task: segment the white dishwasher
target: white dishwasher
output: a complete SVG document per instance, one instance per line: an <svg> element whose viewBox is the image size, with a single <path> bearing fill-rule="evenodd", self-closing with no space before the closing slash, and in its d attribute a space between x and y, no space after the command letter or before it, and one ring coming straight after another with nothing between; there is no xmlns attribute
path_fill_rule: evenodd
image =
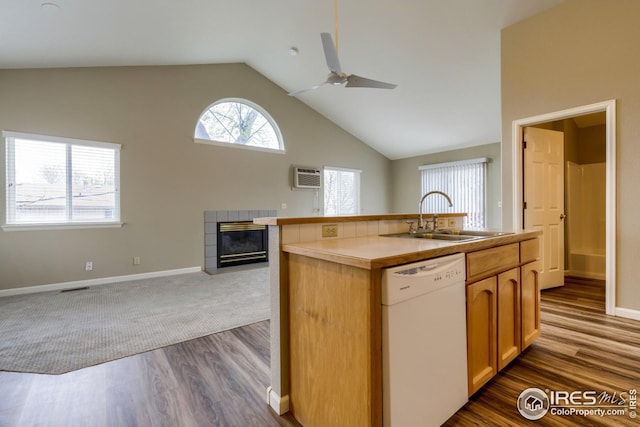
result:
<svg viewBox="0 0 640 427"><path fill-rule="evenodd" d="M382 282L383 356L383 426L388 427L425 427L440 426L467 402L466 310L465 305L465 254L456 254L391 268L384 269Z"/></svg>

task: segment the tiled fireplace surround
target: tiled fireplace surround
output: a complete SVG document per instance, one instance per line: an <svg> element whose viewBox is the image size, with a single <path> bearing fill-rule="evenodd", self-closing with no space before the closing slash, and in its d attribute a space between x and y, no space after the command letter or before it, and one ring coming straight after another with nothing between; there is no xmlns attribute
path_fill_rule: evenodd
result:
<svg viewBox="0 0 640 427"><path fill-rule="evenodd" d="M218 222L240 221L251 221L255 218L266 217L273 217L277 216L277 210L218 210L214 211L205 211L204 215L205 225L205 271L209 273L215 273L218 271L217 264L217 226Z"/></svg>

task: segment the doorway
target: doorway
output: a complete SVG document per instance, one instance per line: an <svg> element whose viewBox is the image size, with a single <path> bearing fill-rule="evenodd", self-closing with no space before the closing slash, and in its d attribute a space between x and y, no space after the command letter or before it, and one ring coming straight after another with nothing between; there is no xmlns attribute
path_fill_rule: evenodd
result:
<svg viewBox="0 0 640 427"><path fill-rule="evenodd" d="M524 129L526 145L524 156L524 227L544 229L542 250L544 268L540 273L541 289L564 285L565 276L604 281L606 252L605 238L606 216L606 116L604 111L530 126ZM537 196L542 196L544 203L536 202ZM553 141L557 146L550 145Z"/></svg>
<svg viewBox="0 0 640 427"><path fill-rule="evenodd" d="M615 272L616 248L616 137L615 99L603 102L513 121L512 160L512 170L514 171L513 204L512 220L515 227L523 227L524 221L522 203L517 201L523 201L523 152L522 148L523 140L523 131L525 127L590 115L594 113L605 113L605 136L606 140L605 147L606 154L605 165L605 226L605 300L606 314L615 315L616 270Z"/></svg>

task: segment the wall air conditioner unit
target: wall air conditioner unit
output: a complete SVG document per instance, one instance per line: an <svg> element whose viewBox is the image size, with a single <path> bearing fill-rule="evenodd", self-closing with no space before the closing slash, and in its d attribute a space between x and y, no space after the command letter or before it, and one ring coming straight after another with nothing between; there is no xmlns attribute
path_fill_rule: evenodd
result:
<svg viewBox="0 0 640 427"><path fill-rule="evenodd" d="M293 170L294 174L293 179L293 187L297 189L321 189L321 170L316 168L300 167L294 167Z"/></svg>

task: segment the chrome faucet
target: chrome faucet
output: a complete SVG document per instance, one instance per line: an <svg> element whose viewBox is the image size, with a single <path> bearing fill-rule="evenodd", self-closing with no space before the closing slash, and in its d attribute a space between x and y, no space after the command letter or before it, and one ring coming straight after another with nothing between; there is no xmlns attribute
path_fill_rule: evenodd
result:
<svg viewBox="0 0 640 427"><path fill-rule="evenodd" d="M439 194L446 198L449 204L449 207L454 207L450 197L446 193L439 191L430 191L422 196L419 202L419 210L418 208L419 215L418 228L417 226L418 231L425 229L423 218L423 213L422 208L424 200L429 196L433 194ZM437 228L437 215L434 215L433 225L430 231L435 231Z"/></svg>

